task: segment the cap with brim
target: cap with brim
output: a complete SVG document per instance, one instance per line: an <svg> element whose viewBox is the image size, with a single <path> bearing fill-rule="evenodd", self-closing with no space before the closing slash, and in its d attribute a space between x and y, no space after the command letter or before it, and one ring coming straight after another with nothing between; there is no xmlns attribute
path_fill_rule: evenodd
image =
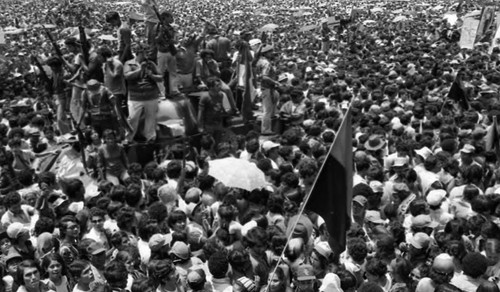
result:
<svg viewBox="0 0 500 292"><path fill-rule="evenodd" d="M100 89L101 84L98 80L92 79L88 81L87 81L86 85L88 90L91 91L96 91Z"/></svg>
<svg viewBox="0 0 500 292"><path fill-rule="evenodd" d="M431 154L432 156L432 151L427 147L423 146L425 147L423 147L419 149L415 150L415 153L420 156L424 159L427 159Z"/></svg>
<svg viewBox="0 0 500 292"><path fill-rule="evenodd" d="M326 259L329 259L332 254L332 252L331 248L327 242L323 241L316 243L315 247L314 245L314 250Z"/></svg>
<svg viewBox="0 0 500 292"><path fill-rule="evenodd" d="M406 157L398 157L394 160L393 167L402 167L407 165L409 161L410 160Z"/></svg>
<svg viewBox="0 0 500 292"><path fill-rule="evenodd" d="M296 279L299 281L303 281L316 279L313 268L312 266L307 264L302 264L304 265L300 265L297 270L297 275Z"/></svg>
<svg viewBox="0 0 500 292"><path fill-rule="evenodd" d="M87 248L88 255L89 254L94 255L97 255L101 253L106 252L106 250L104 246L101 243L97 242L92 242Z"/></svg>
<svg viewBox="0 0 500 292"><path fill-rule="evenodd" d="M367 201L366 197L359 195L358 195L353 198L353 202L355 202L364 207L366 205Z"/></svg>
<svg viewBox="0 0 500 292"><path fill-rule="evenodd" d="M17 239L22 233L29 232L29 229L23 225L24 224L17 222L13 222L15 223L11 223L7 228L6 232L9 238L13 239Z"/></svg>
<svg viewBox="0 0 500 292"><path fill-rule="evenodd" d="M380 211L368 210L365 215L365 221L371 222L377 224L383 224L386 222L381 218Z"/></svg>
<svg viewBox="0 0 500 292"><path fill-rule="evenodd" d="M172 236L169 232L169 234L159 234L159 233L151 236L148 242L149 248L153 251L157 251L161 249L164 246L169 245L172 240Z"/></svg>
<svg viewBox="0 0 500 292"><path fill-rule="evenodd" d="M430 241L430 237L425 233L420 232L415 234L409 239L409 243L414 247L418 249L421 249L429 247Z"/></svg>
<svg viewBox="0 0 500 292"><path fill-rule="evenodd" d="M372 136L366 141L364 145L366 150L372 151L376 151L382 149L385 145L385 141L383 140L379 137L375 135L373 136Z"/></svg>
<svg viewBox="0 0 500 292"><path fill-rule="evenodd" d="M434 221L433 221L429 215L422 214L412 218L412 227L420 228L427 227L434 228L438 226L440 224Z"/></svg>
<svg viewBox="0 0 500 292"><path fill-rule="evenodd" d="M475 147L469 144L465 144L461 150L459 151L462 153L466 153L470 154L475 152Z"/></svg>
<svg viewBox="0 0 500 292"><path fill-rule="evenodd" d="M265 53L273 51L274 47L275 46L269 45L264 46L261 50L261 53Z"/></svg>
<svg viewBox="0 0 500 292"><path fill-rule="evenodd" d="M194 284L201 284L205 282L206 280L206 276L205 272L201 269L197 268L199 269L193 269L188 272L187 277L187 283Z"/></svg>
<svg viewBox="0 0 500 292"><path fill-rule="evenodd" d="M3 262L7 264L10 261L14 259L19 259L17 260L22 261L23 258L22 257L18 252L12 249L8 251L8 253L3 260Z"/></svg>
<svg viewBox="0 0 500 292"><path fill-rule="evenodd" d="M446 253L442 253L435 257L432 266L432 268L440 272L445 273L451 273L454 271L455 267L453 259L453 257Z"/></svg>
<svg viewBox="0 0 500 292"><path fill-rule="evenodd" d="M377 180L372 180L374 181L370 181L369 185L373 192L376 193L380 193L384 191L384 187L383 183Z"/></svg>
<svg viewBox="0 0 500 292"><path fill-rule="evenodd" d="M272 142L273 141L264 141L262 145L262 149L265 151L268 151L274 148L281 146L281 144Z"/></svg>
<svg viewBox="0 0 500 292"><path fill-rule="evenodd" d="M438 206L443 200L446 196L447 192L446 191L441 189L436 189L438 190L431 190L428 194L426 198L427 203L431 206Z"/></svg>
<svg viewBox="0 0 500 292"><path fill-rule="evenodd" d="M180 241L176 241L172 247L170 251L170 254L172 254L180 258L181 259L186 260L190 258L190 251L189 246L185 243Z"/></svg>

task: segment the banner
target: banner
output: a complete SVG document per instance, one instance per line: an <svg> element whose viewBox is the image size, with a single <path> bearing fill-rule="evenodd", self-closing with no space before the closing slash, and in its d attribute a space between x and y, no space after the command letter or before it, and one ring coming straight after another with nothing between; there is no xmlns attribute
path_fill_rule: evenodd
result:
<svg viewBox="0 0 500 292"><path fill-rule="evenodd" d="M469 18L465 18L462 27L461 35L459 43L461 49L473 49L475 40L476 39L479 23L480 21L471 17L467 17Z"/></svg>

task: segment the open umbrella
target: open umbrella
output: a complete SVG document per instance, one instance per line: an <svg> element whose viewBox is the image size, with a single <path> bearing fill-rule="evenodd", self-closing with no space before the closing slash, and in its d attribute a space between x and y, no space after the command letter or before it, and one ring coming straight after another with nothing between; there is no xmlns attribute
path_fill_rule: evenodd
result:
<svg viewBox="0 0 500 292"><path fill-rule="evenodd" d="M377 7L375 8L374 8L370 10L372 14L373 13L379 13L383 12L383 9L378 7Z"/></svg>
<svg viewBox="0 0 500 292"><path fill-rule="evenodd" d="M317 26L315 25L307 25L302 27L298 30L301 32L304 32L313 30L317 28Z"/></svg>
<svg viewBox="0 0 500 292"><path fill-rule="evenodd" d="M260 32L269 31L273 31L277 28L280 27L276 24L270 23L265 25L259 29Z"/></svg>
<svg viewBox="0 0 500 292"><path fill-rule="evenodd" d="M25 30L21 28L20 29L10 30L6 30L4 31L5 35L15 35L23 33Z"/></svg>
<svg viewBox="0 0 500 292"><path fill-rule="evenodd" d="M266 182L264 173L254 164L246 160L230 157L228 158L218 159L209 161L209 169L208 174L221 182L228 187L233 187L243 189L249 191L264 187L269 184Z"/></svg>
<svg viewBox="0 0 500 292"><path fill-rule="evenodd" d="M393 22L400 22L408 20L409 19L405 16L401 15L397 16L393 19L392 23Z"/></svg>
<svg viewBox="0 0 500 292"><path fill-rule="evenodd" d="M98 37L99 39L107 41L115 41L119 40L115 37L111 35L102 35Z"/></svg>

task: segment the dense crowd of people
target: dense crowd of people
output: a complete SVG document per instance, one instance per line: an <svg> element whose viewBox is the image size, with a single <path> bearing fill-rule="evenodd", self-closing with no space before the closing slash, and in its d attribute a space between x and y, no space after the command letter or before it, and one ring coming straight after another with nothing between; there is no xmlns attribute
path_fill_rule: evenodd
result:
<svg viewBox="0 0 500 292"><path fill-rule="evenodd" d="M469 0L453 5L439 1L343 2L283 0L259 1L181 1L143 0L139 2L93 1L31 1L10 0L0 2L0 23L7 42L0 45L0 218L0 292L165 291L249 292L426 291L500 291L500 132L498 127L500 75L500 51L494 38L498 24L493 20L483 26L472 49L460 48L462 22L477 6ZM353 177L352 220L347 232L346 250L333 250L324 218L302 207L348 110L352 116L354 170ZM155 160L143 164L130 160L127 152L135 144L159 145L157 116L161 100L185 101L190 104L184 114L195 109L196 138L170 143ZM252 190L227 186L210 175L210 162L231 157L253 162L265 176L266 184ZM238 135L231 128L231 119L239 116L254 129ZM227 172L246 172L228 167Z"/></svg>

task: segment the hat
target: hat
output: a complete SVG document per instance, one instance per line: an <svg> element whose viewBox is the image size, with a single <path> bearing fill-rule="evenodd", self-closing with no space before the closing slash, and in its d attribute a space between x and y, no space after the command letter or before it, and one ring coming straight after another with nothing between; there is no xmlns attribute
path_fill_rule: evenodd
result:
<svg viewBox="0 0 500 292"><path fill-rule="evenodd" d="M10 239L17 239L19 235L23 233L23 232L27 232L29 231L27 227L26 227L21 223L17 222L13 222L15 223L10 224L7 229L7 234Z"/></svg>
<svg viewBox="0 0 500 292"><path fill-rule="evenodd" d="M157 251L161 249L164 246L169 245L172 240L172 234L159 234L159 233L151 236L148 243L149 247L152 251Z"/></svg>
<svg viewBox="0 0 500 292"><path fill-rule="evenodd" d="M384 184L377 180L372 180L374 181L370 181L369 185L373 192L376 193L380 193L384 191Z"/></svg>
<svg viewBox="0 0 500 292"><path fill-rule="evenodd" d="M321 241L315 244L317 245L314 246L314 250L326 259L329 259L332 254L332 251L330 245L327 243L329 242Z"/></svg>
<svg viewBox="0 0 500 292"><path fill-rule="evenodd" d="M431 206L438 206L443 200L446 196L447 192L446 191L441 189L436 189L438 190L431 190L428 194L426 198L427 203Z"/></svg>
<svg viewBox="0 0 500 292"><path fill-rule="evenodd" d="M95 255L99 254L106 251L105 247L99 242L92 242L86 249L88 254Z"/></svg>
<svg viewBox="0 0 500 292"><path fill-rule="evenodd" d="M281 146L279 143L275 143L271 141L264 141L262 145L262 149L267 152L268 151L274 148Z"/></svg>
<svg viewBox="0 0 500 292"><path fill-rule="evenodd" d="M442 253L435 257L433 263L432 268L438 271L446 273L451 273L453 272L455 267L453 261L453 257L446 253Z"/></svg>
<svg viewBox="0 0 500 292"><path fill-rule="evenodd" d="M92 79L88 81L87 81L86 85L88 90L92 91L96 91L100 89L101 84L98 80Z"/></svg>
<svg viewBox="0 0 500 292"><path fill-rule="evenodd" d="M192 269L188 272L187 277L187 283L190 284L203 284L206 280L206 275L202 268L195 268L197 269Z"/></svg>
<svg viewBox="0 0 500 292"><path fill-rule="evenodd" d="M459 151L462 153L466 153L470 154L475 152L475 147L469 144L465 144L461 150Z"/></svg>
<svg viewBox="0 0 500 292"><path fill-rule="evenodd" d="M401 167L407 165L409 160L408 157L396 157L393 164L393 167Z"/></svg>
<svg viewBox="0 0 500 292"><path fill-rule="evenodd" d="M9 249L8 253L3 260L3 261L6 265L10 260L18 258L21 262L23 258L22 257L15 249L11 248L12 249Z"/></svg>
<svg viewBox="0 0 500 292"><path fill-rule="evenodd" d="M279 75L278 78L278 82L286 81L288 78L286 74L284 73L283 73Z"/></svg>
<svg viewBox="0 0 500 292"><path fill-rule="evenodd" d="M428 215L422 214L412 218L412 227L420 228L425 227L429 227L433 228L437 227L438 223L432 220L430 216Z"/></svg>
<svg viewBox="0 0 500 292"><path fill-rule="evenodd" d="M410 190L407 184L402 182L397 182L399 183L394 183L393 188L394 192L410 192Z"/></svg>
<svg viewBox="0 0 500 292"><path fill-rule="evenodd" d="M189 246L185 243L181 241L176 241L172 247L170 251L170 254L174 254L175 255L181 259L186 260L190 258L190 250Z"/></svg>
<svg viewBox="0 0 500 292"><path fill-rule="evenodd" d="M313 224L309 218L307 216L303 215L295 215L290 218L289 221L286 232L287 237L291 235L292 233L292 238L302 238L306 243L309 239L313 231ZM294 225L296 225L294 230L293 228L293 231L292 229ZM297 222L296 224L293 223Z"/></svg>
<svg viewBox="0 0 500 292"><path fill-rule="evenodd" d="M311 280L316 279L312 266L308 264L302 264L304 265L300 265L297 270L297 275L296 279L299 281Z"/></svg>
<svg viewBox="0 0 500 292"><path fill-rule="evenodd" d="M264 45L266 46L262 47L261 52L262 54L265 53L272 51L274 48L274 46L270 45Z"/></svg>
<svg viewBox="0 0 500 292"><path fill-rule="evenodd" d="M432 151L427 147L425 146L419 149L415 150L415 153L420 156L425 160L426 159L431 155L432 155Z"/></svg>
<svg viewBox="0 0 500 292"><path fill-rule="evenodd" d="M409 239L409 243L414 247L418 249L421 249L426 248L429 246L430 242L430 237L426 233L420 232L415 234Z"/></svg>
<svg viewBox="0 0 500 292"><path fill-rule="evenodd" d="M379 150L385 146L385 141L378 136L377 135L373 135L369 137L369 138L365 143L364 145L366 150L375 151Z"/></svg>
<svg viewBox="0 0 500 292"><path fill-rule="evenodd" d="M359 204L364 207L366 205L367 201L366 197L365 197L361 195L358 195L353 198L353 202L355 202Z"/></svg>
<svg viewBox="0 0 500 292"><path fill-rule="evenodd" d="M339 276L333 273L327 273L325 276L319 289L320 292L342 292L341 283Z"/></svg>
<svg viewBox="0 0 500 292"><path fill-rule="evenodd" d="M459 65L460 63L457 59L453 59L449 64L452 65Z"/></svg>
<svg viewBox="0 0 500 292"><path fill-rule="evenodd" d="M367 210L365 216L365 221L371 222L377 224L384 224L385 222L381 217L380 213L379 211L371 210Z"/></svg>
<svg viewBox="0 0 500 292"><path fill-rule="evenodd" d="M261 40L256 38L257 39L251 39L249 42L249 44L250 46L254 46L262 43L262 41Z"/></svg>
<svg viewBox="0 0 500 292"><path fill-rule="evenodd" d="M236 282L237 283L243 287L245 291L243 292L254 292L256 291L256 287L253 281L250 279L246 277L241 277L237 279Z"/></svg>
<svg viewBox="0 0 500 292"><path fill-rule="evenodd" d="M31 136L40 136L41 134L39 130L40 129L35 128L31 128L28 130L28 134Z"/></svg>

